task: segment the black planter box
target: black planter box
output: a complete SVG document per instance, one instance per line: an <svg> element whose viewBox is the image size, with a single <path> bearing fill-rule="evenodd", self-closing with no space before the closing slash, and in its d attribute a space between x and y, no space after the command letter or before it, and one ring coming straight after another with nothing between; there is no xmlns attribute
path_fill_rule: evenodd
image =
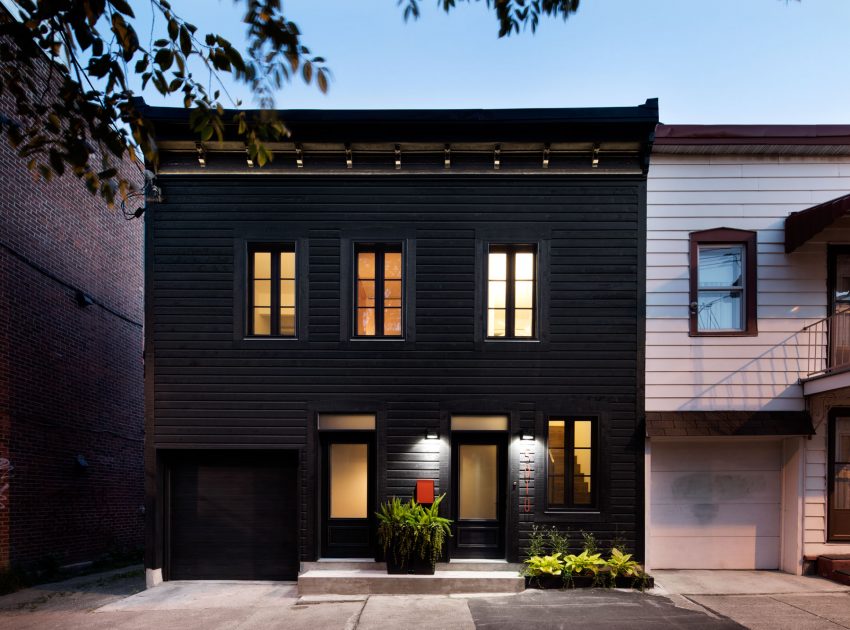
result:
<svg viewBox="0 0 850 630"><path fill-rule="evenodd" d="M410 565L407 558L398 558L391 548L386 555L386 565L388 574L406 574L410 572Z"/></svg>
<svg viewBox="0 0 850 630"><path fill-rule="evenodd" d="M411 573L419 575L435 575L435 563L431 562L430 559L422 559L415 556L411 563Z"/></svg>
<svg viewBox="0 0 850 630"><path fill-rule="evenodd" d="M612 586L609 576L604 573L597 576L573 576L565 580L563 576L542 575L538 576L525 576L525 588L551 589L606 587L644 589L654 588L654 579L651 575L644 578L638 578L627 576L617 576Z"/></svg>

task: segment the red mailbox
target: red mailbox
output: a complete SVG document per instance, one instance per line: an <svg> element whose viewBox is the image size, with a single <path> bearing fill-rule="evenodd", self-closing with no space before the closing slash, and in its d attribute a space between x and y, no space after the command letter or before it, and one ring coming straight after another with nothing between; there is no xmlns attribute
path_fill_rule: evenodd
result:
<svg viewBox="0 0 850 630"><path fill-rule="evenodd" d="M415 493L416 501L421 504L432 504L435 498L434 481L432 480L417 480L416 483Z"/></svg>

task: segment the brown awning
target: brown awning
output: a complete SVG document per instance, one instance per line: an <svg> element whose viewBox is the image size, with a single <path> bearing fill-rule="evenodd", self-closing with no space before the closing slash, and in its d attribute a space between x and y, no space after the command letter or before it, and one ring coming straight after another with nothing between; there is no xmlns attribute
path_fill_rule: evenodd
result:
<svg viewBox="0 0 850 630"><path fill-rule="evenodd" d="M785 253L791 253L815 235L823 230L850 211L850 193L843 196L817 205L802 211L792 213L785 219Z"/></svg>
<svg viewBox="0 0 850 630"><path fill-rule="evenodd" d="M664 412L646 412L646 434L650 437L750 436L807 436L815 434L811 419L808 411L685 411L679 412L668 411Z"/></svg>

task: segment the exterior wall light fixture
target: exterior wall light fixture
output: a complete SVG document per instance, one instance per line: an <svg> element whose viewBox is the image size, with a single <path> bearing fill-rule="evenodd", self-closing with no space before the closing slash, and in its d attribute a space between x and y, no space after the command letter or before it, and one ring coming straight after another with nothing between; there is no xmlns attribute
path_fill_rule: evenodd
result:
<svg viewBox="0 0 850 630"><path fill-rule="evenodd" d="M529 441L534 440L534 436L532 432L530 431L523 431L520 435L520 439L524 441Z"/></svg>
<svg viewBox="0 0 850 630"><path fill-rule="evenodd" d="M434 440L439 438L439 434L437 430L430 429L426 431L425 438L430 440Z"/></svg>

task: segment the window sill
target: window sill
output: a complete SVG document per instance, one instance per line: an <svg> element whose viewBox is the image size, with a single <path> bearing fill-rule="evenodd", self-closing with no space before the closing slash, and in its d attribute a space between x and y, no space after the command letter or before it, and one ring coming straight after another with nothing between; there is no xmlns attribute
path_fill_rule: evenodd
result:
<svg viewBox="0 0 850 630"><path fill-rule="evenodd" d="M292 348L299 348L306 347L308 341L304 338L298 337L277 337L271 336L261 337L252 336L248 337L236 337L233 341L233 347L240 349L276 349L285 346Z"/></svg>
<svg viewBox="0 0 850 630"><path fill-rule="evenodd" d="M403 337L353 337L348 340L351 342L403 342L408 341Z"/></svg>
<svg viewBox="0 0 850 630"><path fill-rule="evenodd" d="M593 508L588 510L575 509L555 510L546 510L539 514L537 520L540 522L557 523L572 522L583 522L602 521L606 520L600 510Z"/></svg>
<svg viewBox="0 0 850 630"><path fill-rule="evenodd" d="M689 337L753 337L758 336L758 331L705 331L697 332L689 331Z"/></svg>
<svg viewBox="0 0 850 630"><path fill-rule="evenodd" d="M540 338L508 338L488 337L484 339L485 343L492 343L490 342L499 343L540 343Z"/></svg>

